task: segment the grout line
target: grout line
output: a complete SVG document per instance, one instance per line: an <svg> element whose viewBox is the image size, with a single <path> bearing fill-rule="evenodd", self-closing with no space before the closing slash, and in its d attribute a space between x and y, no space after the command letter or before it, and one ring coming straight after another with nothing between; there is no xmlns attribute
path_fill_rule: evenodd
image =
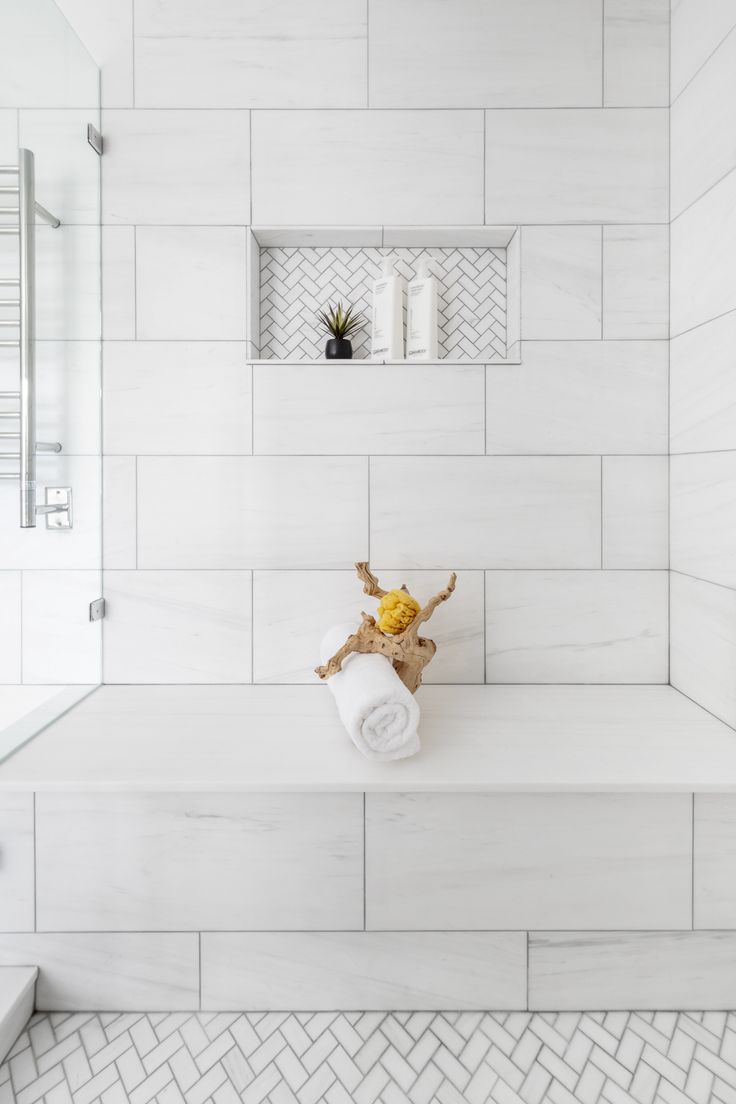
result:
<svg viewBox="0 0 736 1104"><path fill-rule="evenodd" d="M138 474L140 457L135 455L134 480L134 510L135 516L134 520L135 534L135 569L139 569L139 532L138 515L139 493L139 483Z"/></svg>
<svg viewBox="0 0 736 1104"><path fill-rule="evenodd" d="M133 275L134 295L133 299L134 311L134 328L133 341L138 341L138 277L137 254L137 225L132 225L133 235Z"/></svg>
<svg viewBox="0 0 736 1104"><path fill-rule="evenodd" d="M674 333L670 332L670 342L674 339L685 335L701 328L730 315L736 315L736 308L732 308L696 324L686 329ZM670 330L671 332L671 323Z"/></svg>
<svg viewBox="0 0 736 1104"><path fill-rule="evenodd" d="M696 581L707 586L711 586L728 591L732 593L736 592L736 586L732 586L727 584L717 582L713 580L694 575L676 568L669 568L669 575L676 575Z"/></svg>
<svg viewBox="0 0 736 1104"><path fill-rule="evenodd" d="M133 105L129 110L134 110L137 108L136 99L136 52L135 7L135 0L132 1L131 8L131 52L132 50L131 63L132 91Z"/></svg>
<svg viewBox="0 0 736 1104"><path fill-rule="evenodd" d="M483 574L483 684L488 684L487 658L488 654L487 645L487 626L488 616L487 593L487 573L484 569Z"/></svg>
<svg viewBox="0 0 736 1104"><path fill-rule="evenodd" d="M366 108L370 108L370 0L366 0Z"/></svg>
<svg viewBox="0 0 736 1104"><path fill-rule="evenodd" d="M482 113L483 140L482 157L482 178L483 200L483 223L486 224L487 220L487 163L486 159L487 155L487 137L486 110L484 109Z"/></svg>
<svg viewBox="0 0 736 1104"><path fill-rule="evenodd" d="M695 928L695 833L695 794L693 791L691 811L692 812L691 835L691 927L694 932Z"/></svg>
<svg viewBox="0 0 736 1104"><path fill-rule="evenodd" d="M367 887L366 856L366 804L367 796L364 790L362 803L363 811L363 931L367 930L366 926L367 906Z"/></svg>
<svg viewBox="0 0 736 1104"><path fill-rule="evenodd" d="M20 648L19 679L21 686L24 681L24 625L23 608L24 586L24 572L21 568L18 573L19 577L19 606L18 610L19 618L19 644Z"/></svg>
<svg viewBox="0 0 736 1104"><path fill-rule="evenodd" d="M736 168L732 167L710 185L709 187L675 215L670 224L676 221L698 204L729 177L736 172Z"/></svg>
<svg viewBox="0 0 736 1104"><path fill-rule="evenodd" d="M526 979L526 1010L529 1010L530 973L529 969L530 949L530 933L527 929L526 934L526 967L525 971Z"/></svg>
<svg viewBox="0 0 736 1104"><path fill-rule="evenodd" d="M670 683L670 688L692 703L698 708L709 715L720 723L736 733L736 725L732 724L692 697L674 683Z"/></svg>
<svg viewBox="0 0 736 1104"><path fill-rule="evenodd" d="M33 792L32 799L33 827L33 929L35 933L38 930L37 925L37 834L36 811L36 792Z"/></svg>
<svg viewBox="0 0 736 1104"><path fill-rule="evenodd" d="M672 22L670 16L670 51L669 55L670 61L669 86L669 92L670 110L686 90L693 82L736 29L736 24L726 33L691 76L673 99L672 96L672 74L671 70L672 48L671 44L672 34Z"/></svg>
<svg viewBox="0 0 736 1104"><path fill-rule="evenodd" d="M605 9L605 0L601 0L601 105L601 109L605 109L605 20L606 16Z"/></svg>
<svg viewBox="0 0 736 1104"><path fill-rule="evenodd" d="M600 332L600 341L606 340L604 336L604 270L605 260L604 227L601 223L600 232L601 230L601 243L600 258L601 262L600 285L600 317L601 321Z"/></svg>
<svg viewBox="0 0 736 1104"><path fill-rule="evenodd" d="M253 220L253 161L252 146L253 124L253 111L249 109L248 114L249 131L248 136L249 168L249 225L252 226Z"/></svg>
<svg viewBox="0 0 736 1104"><path fill-rule="evenodd" d="M202 931L197 932L198 938L198 1005L200 1011L202 1008Z"/></svg>
<svg viewBox="0 0 736 1104"><path fill-rule="evenodd" d="M367 455L367 543L368 561L370 564L371 558L371 530L372 526L371 509L371 457Z"/></svg>
<svg viewBox="0 0 736 1104"><path fill-rule="evenodd" d="M600 460L600 571L604 570L604 459L601 455Z"/></svg>
<svg viewBox="0 0 736 1104"><path fill-rule="evenodd" d="M667 440L668 454L667 477L667 560L668 567L667 582L667 677L671 686L672 678L672 564L671 460L672 450L672 387L671 383L672 305L672 85L672 4L670 4L668 26L668 212L667 232L668 236L668 310L667 329L668 333L667 354Z"/></svg>

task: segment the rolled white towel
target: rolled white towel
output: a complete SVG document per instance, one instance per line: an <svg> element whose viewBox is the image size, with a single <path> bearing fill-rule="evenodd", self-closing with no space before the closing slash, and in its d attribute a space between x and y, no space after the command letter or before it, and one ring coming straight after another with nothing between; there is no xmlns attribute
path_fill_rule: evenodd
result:
<svg viewBox="0 0 736 1104"><path fill-rule="evenodd" d="M416 754L421 746L418 731L420 709L414 697L401 681L389 660L379 654L351 654L343 662L341 671L326 680L336 700L339 715L356 747L368 758L381 761L401 759ZM336 625L327 632L321 643L321 662L326 663L344 643L348 636L356 631L357 624Z"/></svg>

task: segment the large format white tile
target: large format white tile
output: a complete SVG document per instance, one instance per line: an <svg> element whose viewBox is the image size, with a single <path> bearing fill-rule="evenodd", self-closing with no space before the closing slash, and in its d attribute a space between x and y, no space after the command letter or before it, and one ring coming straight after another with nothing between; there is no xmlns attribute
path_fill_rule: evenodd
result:
<svg viewBox="0 0 736 1104"><path fill-rule="evenodd" d="M103 161L103 221L107 223L204 225L209 224L242 224L250 222L249 112L245 111L223 111L141 110L105 111L105 155Z"/></svg>
<svg viewBox="0 0 736 1104"><path fill-rule="evenodd" d="M601 337L601 227L526 227L522 230L521 274L522 337L528 339L580 339Z"/></svg>
<svg viewBox="0 0 736 1104"><path fill-rule="evenodd" d="M89 53L100 67L102 107L124 107L133 105L133 0L57 0L58 6L81 38Z"/></svg>
<svg viewBox="0 0 736 1104"><path fill-rule="evenodd" d="M13 481L0 481L0 531L3 535L2 554L2 568L31 569L97 569L100 565L100 545L101 485L99 456L69 456L62 454L39 454L37 461L37 502L44 503L44 487L71 487L73 492L73 527L68 530L49 530L41 517L34 529L20 529L18 517L18 485Z"/></svg>
<svg viewBox="0 0 736 1104"><path fill-rule="evenodd" d="M103 549L103 562L105 569L135 568L136 562L137 519L136 484L136 456L105 456L103 460L103 523L102 527Z"/></svg>
<svg viewBox="0 0 736 1104"><path fill-rule="evenodd" d="M37 341L36 346L36 431L38 441L61 443L65 454L99 456L101 445L101 354L100 343L96 341Z"/></svg>
<svg viewBox="0 0 736 1104"><path fill-rule="evenodd" d="M354 572L259 571L254 573L253 610L254 632L254 682L318 683L314 668L320 661L320 641L330 625L359 620L361 610L375 614L378 601L365 596ZM438 645L437 654L424 672L424 683L479 683L484 681L483 631L483 576L481 572L460 572L453 596L435 612L424 630ZM447 584L447 572L398 572L374 568L386 590L405 583L412 593L423 603Z"/></svg>
<svg viewBox="0 0 736 1104"><path fill-rule="evenodd" d="M253 223L258 224L371 224L400 223L429 225L483 223L483 114L479 111L422 111L320 112L302 110L293 112L265 111L255 113L252 120L252 173Z"/></svg>
<svg viewBox="0 0 736 1104"><path fill-rule="evenodd" d="M68 225L56 229L46 226L37 226L36 239L37 315L37 335L39 339L60 340L99 340L101 331L101 262L100 227Z"/></svg>
<svg viewBox="0 0 736 1104"><path fill-rule="evenodd" d="M306 5L298 0L283 0L265 5L257 0L213 0L204 7L198 0L136 0L136 105L140 107L365 107L367 100L366 44L366 6L363 0L321 0Z"/></svg>
<svg viewBox="0 0 736 1104"><path fill-rule="evenodd" d="M105 341L134 339L136 326L135 293L135 228L131 226L102 226L102 334Z"/></svg>
<svg viewBox="0 0 736 1104"><path fill-rule="evenodd" d="M736 14L731 0L672 0L672 97L677 96L736 24Z"/></svg>
<svg viewBox="0 0 736 1104"><path fill-rule="evenodd" d="M667 568L669 564L669 461L667 456L604 456L602 460L602 560L604 568L635 568L648 569Z"/></svg>
<svg viewBox="0 0 736 1104"><path fill-rule="evenodd" d="M671 578L671 684L731 726L736 727L736 610L736 591L674 573Z"/></svg>
<svg viewBox="0 0 736 1104"><path fill-rule="evenodd" d="M375 563L388 563L400 568L507 568L600 567L600 459L591 457L525 457L381 458L371 459L371 557Z"/></svg>
<svg viewBox="0 0 736 1104"><path fill-rule="evenodd" d="M451 5L423 3L419 0L397 4L391 0L369 0L370 107L551 107L600 106L601 89L601 8L584 0L532 0L523 4L501 0L455 0Z"/></svg>
<svg viewBox="0 0 736 1104"><path fill-rule="evenodd" d="M99 571L67 571L43 570L23 572L23 682L31 684L95 684L101 680L101 622L91 622L89 616L89 604L101 596L101 576Z"/></svg>
<svg viewBox="0 0 736 1104"><path fill-rule="evenodd" d="M272 457L140 457L138 463L138 540L139 566L149 568L348 568L357 560L368 558L368 460L363 457L290 458Z"/></svg>
<svg viewBox="0 0 736 1104"><path fill-rule="evenodd" d="M37 965L40 970L36 994L36 1009L64 1011L70 1010L87 1011L113 1009L117 1011L194 1010L198 1008L199 961L197 932L145 932L107 933L86 931L81 933L0 935L0 965Z"/></svg>
<svg viewBox="0 0 736 1104"><path fill-rule="evenodd" d="M698 795L694 798L694 927L707 929L732 928L736 925L736 883L732 876L736 853L736 803L732 796L723 794Z"/></svg>
<svg viewBox="0 0 736 1104"><path fill-rule="evenodd" d="M529 1009L559 1010L633 1010L698 1008L705 1010L731 1008L736 1000L736 979L732 964L736 955L736 932L591 932L531 932L529 948Z"/></svg>
<svg viewBox="0 0 736 1104"><path fill-rule="evenodd" d="M246 571L105 571L104 584L107 607L104 628L104 679L109 683L242 683L251 681L251 574Z"/></svg>
<svg viewBox="0 0 736 1104"><path fill-rule="evenodd" d="M0 634L0 684L20 683L21 671L21 576L19 572L0 570L0 609L2 613L2 630Z"/></svg>
<svg viewBox="0 0 736 1104"><path fill-rule="evenodd" d="M363 927L363 800L361 794L116 794L45 794L36 799L37 928L52 931L199 930L355 930Z"/></svg>
<svg viewBox="0 0 736 1104"><path fill-rule="evenodd" d="M62 224L97 224L100 217L100 158L87 141L87 126L90 121L95 122L86 108L65 111L51 106L49 109L23 110L19 111L19 145L33 150L35 162L35 194L39 202L61 220Z"/></svg>
<svg viewBox="0 0 736 1104"><path fill-rule="evenodd" d="M604 226L603 231L603 337L629 339L666 339L669 335L669 230L667 226Z"/></svg>
<svg viewBox="0 0 736 1104"><path fill-rule="evenodd" d="M736 145L732 139L736 120L736 33L732 33L722 43L673 104L671 114L672 165L671 170L671 200L673 217L699 198L708 189L736 166Z"/></svg>
<svg viewBox="0 0 736 1104"><path fill-rule="evenodd" d="M330 1011L358 1006L363 1010L480 1009L519 1009L526 1005L526 934L519 932L421 932L230 933L202 933L202 1008L217 1010L256 1008L264 1010L304 1009Z"/></svg>
<svg viewBox="0 0 736 1104"><path fill-rule="evenodd" d="M484 452L484 368L480 365L439 364L364 366L360 362L306 368L302 365L254 365L253 395L254 411L254 452L261 454L468 454Z"/></svg>
<svg viewBox="0 0 736 1104"><path fill-rule="evenodd" d="M671 333L677 335L736 308L736 252L732 247L736 229L736 170L732 172L672 222L671 231Z"/></svg>
<svg viewBox="0 0 736 1104"><path fill-rule="evenodd" d="M366 928L382 930L581 928L688 928L691 920L691 795L457 794L371 794L366 794Z"/></svg>
<svg viewBox="0 0 736 1104"><path fill-rule="evenodd" d="M610 109L600 110L503 110L486 112L486 220L495 223L603 222L612 221L657 223L668 221L668 112L663 109Z"/></svg>
<svg viewBox="0 0 736 1104"><path fill-rule="evenodd" d="M244 227L141 227L136 230L137 337L141 339L245 340L246 248L246 232Z"/></svg>
<svg viewBox="0 0 736 1104"><path fill-rule="evenodd" d="M34 827L33 794L29 792L3 793L0 809L0 932L32 930L34 925Z"/></svg>
<svg viewBox="0 0 736 1104"><path fill-rule="evenodd" d="M736 452L724 452L673 456L670 463L671 515L671 565L673 570L736 589Z"/></svg>
<svg viewBox="0 0 736 1104"><path fill-rule="evenodd" d="M536 454L667 453L667 404L668 370L668 342L596 341L526 342L521 365L488 365L487 370L487 453L492 454Z"/></svg>
<svg viewBox="0 0 736 1104"><path fill-rule="evenodd" d="M112 342L106 345L104 360L105 427L105 454L191 455L196 454L225 455L251 453L251 369L246 364L245 344L234 342L194 342Z"/></svg>
<svg viewBox="0 0 736 1104"><path fill-rule="evenodd" d="M497 683L663 683L668 681L668 577L665 571L506 572L486 573L486 681Z"/></svg>
<svg viewBox="0 0 736 1104"><path fill-rule="evenodd" d="M694 928L736 929L736 880L733 875L736 858L736 800L731 794L696 794L694 798Z"/></svg>
<svg viewBox="0 0 736 1104"><path fill-rule="evenodd" d="M670 0L606 0L604 7L604 105L626 107L669 106L669 58Z"/></svg>
<svg viewBox="0 0 736 1104"><path fill-rule="evenodd" d="M673 453L696 451L736 449L736 309L723 316L673 339L670 344L670 393L671 449Z"/></svg>

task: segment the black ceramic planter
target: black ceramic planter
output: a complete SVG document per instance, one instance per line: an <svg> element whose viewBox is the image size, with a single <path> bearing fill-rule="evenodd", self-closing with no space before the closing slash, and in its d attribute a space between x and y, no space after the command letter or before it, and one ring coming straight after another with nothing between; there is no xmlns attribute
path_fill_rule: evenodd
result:
<svg viewBox="0 0 736 1104"><path fill-rule="evenodd" d="M331 338L326 342L325 355L325 359L352 359L352 345L350 340L345 338Z"/></svg>

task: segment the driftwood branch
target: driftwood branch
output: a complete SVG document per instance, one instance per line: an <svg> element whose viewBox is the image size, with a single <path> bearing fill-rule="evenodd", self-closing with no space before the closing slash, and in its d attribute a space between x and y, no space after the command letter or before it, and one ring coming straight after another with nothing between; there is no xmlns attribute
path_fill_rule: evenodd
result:
<svg viewBox="0 0 736 1104"><path fill-rule="evenodd" d="M364 612L360 626L345 642L327 663L315 669L320 679L327 679L340 671L344 660L351 654L381 654L390 659L398 675L412 694L421 685L423 669L436 653L436 642L418 635L419 626L429 620L436 609L452 595L456 584L456 574L452 572L447 586L425 604L402 633L390 636L380 630L374 618ZM364 594L382 599L388 592L382 588L366 562L358 562L355 569L363 585Z"/></svg>

